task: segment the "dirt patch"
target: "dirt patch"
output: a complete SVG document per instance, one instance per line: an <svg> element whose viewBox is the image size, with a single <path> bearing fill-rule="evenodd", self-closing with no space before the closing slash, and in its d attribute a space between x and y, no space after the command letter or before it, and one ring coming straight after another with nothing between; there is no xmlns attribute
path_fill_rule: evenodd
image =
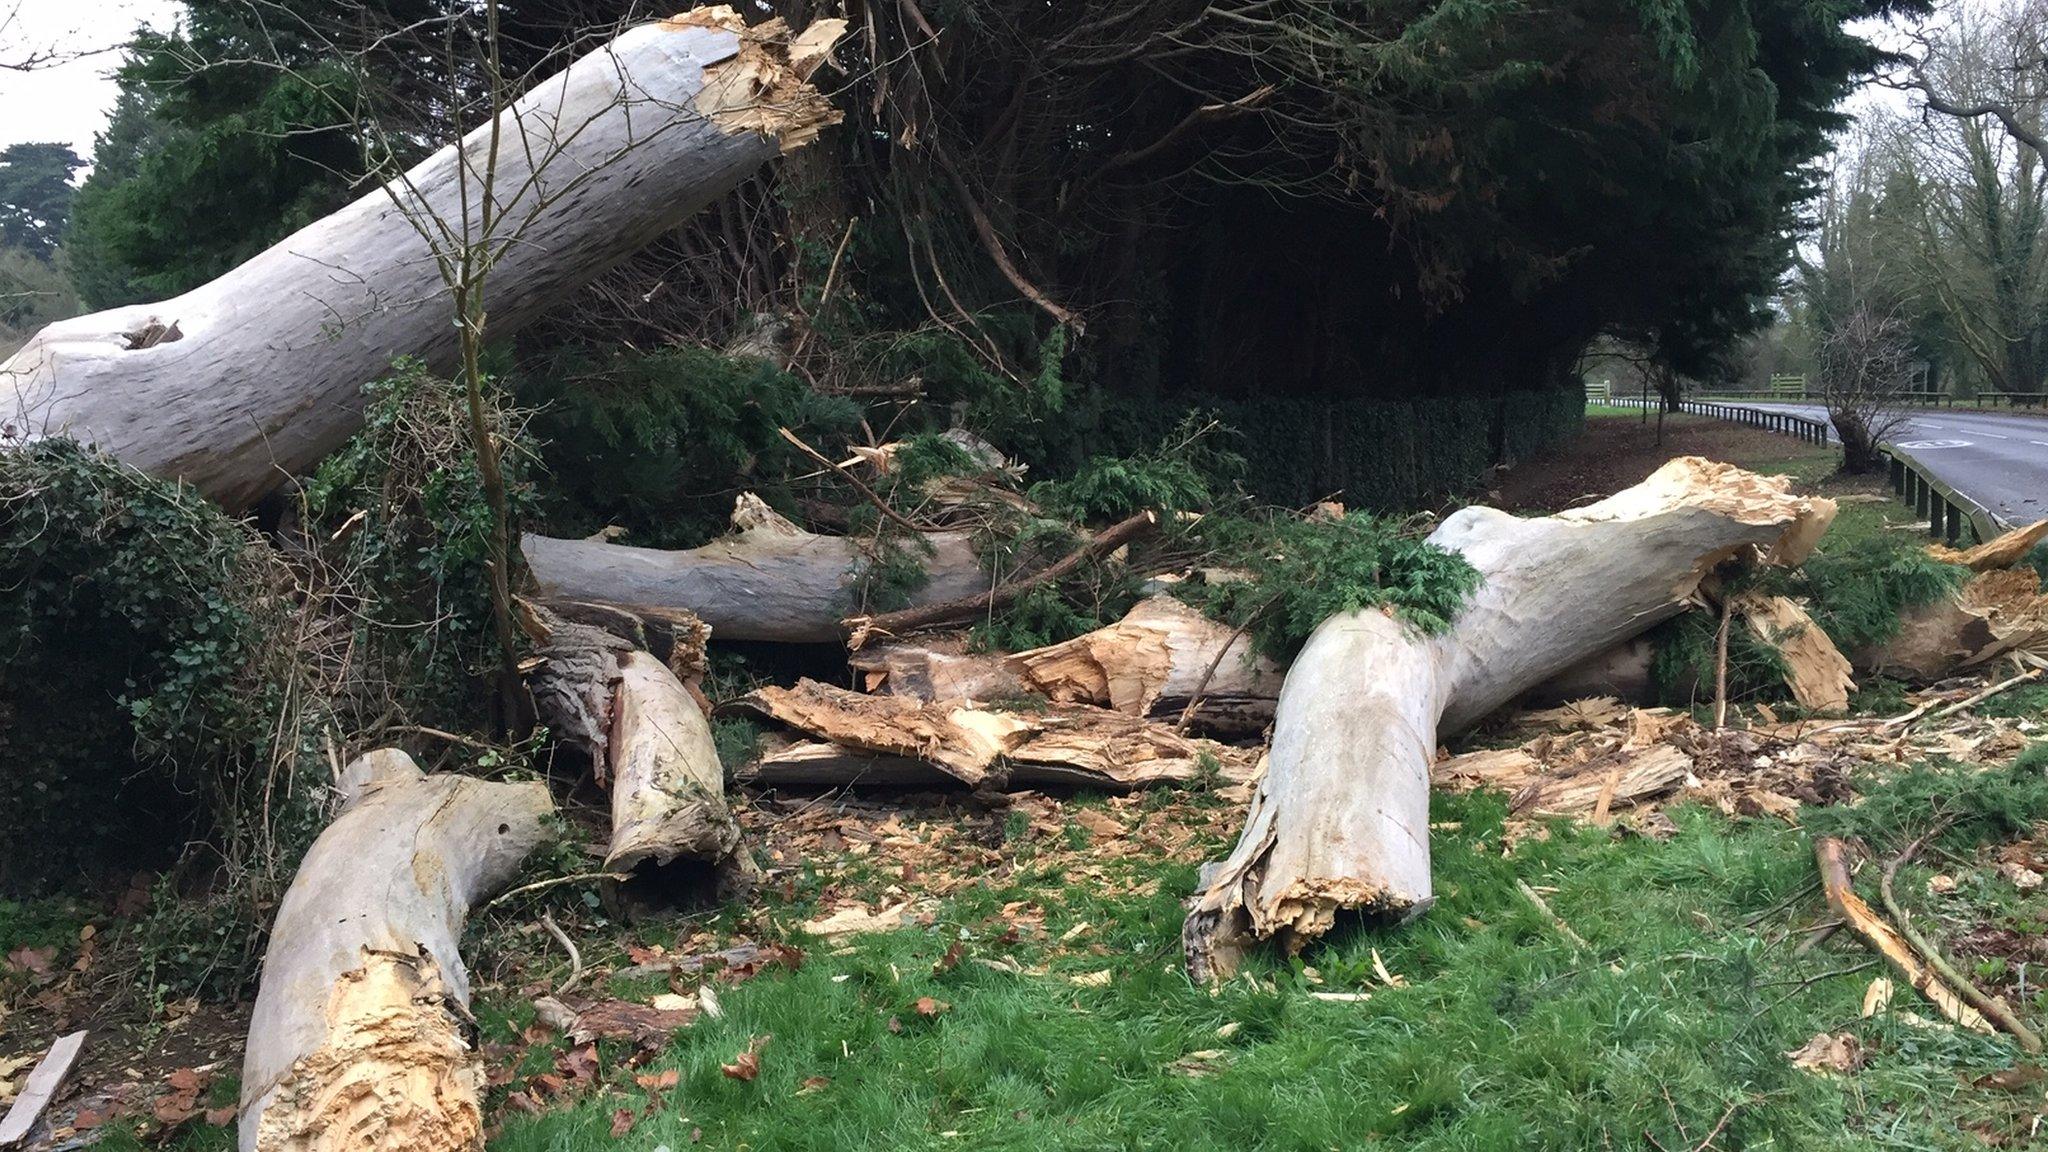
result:
<svg viewBox="0 0 2048 1152"><path fill-rule="evenodd" d="M1702 417L1684 415L1667 417L1660 444L1654 417L1647 423L1628 417L1589 418L1584 433L1512 469L1482 501L1517 514L1553 512L1595 501L1641 481L1663 463L1677 456L1694 455L1747 467L1763 463L1767 470L1781 469L1788 458L1806 451L1825 451L1788 437Z"/></svg>

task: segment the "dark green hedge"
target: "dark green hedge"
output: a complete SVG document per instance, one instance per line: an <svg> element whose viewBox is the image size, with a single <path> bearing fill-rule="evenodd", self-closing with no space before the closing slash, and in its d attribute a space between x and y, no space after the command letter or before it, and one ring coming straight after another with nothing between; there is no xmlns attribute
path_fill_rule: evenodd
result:
<svg viewBox="0 0 2048 1152"><path fill-rule="evenodd" d="M1130 455L1154 449L1191 409L1209 412L1237 433L1226 445L1246 457L1246 487L1262 500L1295 507L1333 496L1353 507L1382 513L1407 512L1472 488L1495 461L1498 446L1510 460L1523 459L1578 432L1584 417L1584 393L1575 389L1512 393L1497 397L1442 397L1405 401L1345 401L1309 397L1248 401L1184 398L1169 403L1111 400L1082 415L1083 426L1056 459L1032 462L1044 470L1066 472L1090 455Z"/></svg>

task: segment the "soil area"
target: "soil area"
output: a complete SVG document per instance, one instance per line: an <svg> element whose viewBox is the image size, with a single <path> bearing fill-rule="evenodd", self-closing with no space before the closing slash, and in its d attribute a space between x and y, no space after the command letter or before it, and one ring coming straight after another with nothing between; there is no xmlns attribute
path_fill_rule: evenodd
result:
<svg viewBox="0 0 2048 1152"><path fill-rule="evenodd" d="M1660 442L1655 416L1646 422L1636 415L1589 417L1583 434L1507 471L1480 501L1521 515L1553 512L1588 503L1641 481L1664 462L1676 456L1698 455L1763 472L1793 472L1808 480L1818 480L1838 453L1833 448L1807 444L1786 436L1701 417L1680 414L1666 417Z"/></svg>

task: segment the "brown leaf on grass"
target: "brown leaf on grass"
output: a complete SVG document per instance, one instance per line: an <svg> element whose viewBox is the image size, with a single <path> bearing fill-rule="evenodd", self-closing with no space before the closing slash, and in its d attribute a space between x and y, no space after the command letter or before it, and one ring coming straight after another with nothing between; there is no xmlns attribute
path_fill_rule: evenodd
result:
<svg viewBox="0 0 2048 1152"><path fill-rule="evenodd" d="M942 1014L950 1009L951 1005L947 1002L939 1001L929 996L924 996L919 998L914 1002L913 1009L918 1015L929 1018L935 1017Z"/></svg>
<svg viewBox="0 0 2048 1152"><path fill-rule="evenodd" d="M76 1114L71 1123L71 1127L80 1131L87 1131L96 1129L104 1124L107 1118L104 1114L92 1109L82 1109Z"/></svg>
<svg viewBox="0 0 2048 1152"><path fill-rule="evenodd" d="M198 1114L193 1097L181 1095L169 1095L156 1098L151 1104L151 1112L157 1121L167 1127L175 1127L184 1123Z"/></svg>
<svg viewBox="0 0 2048 1152"><path fill-rule="evenodd" d="M1228 1065L1228 1053L1222 1050L1204 1050L1190 1053L1173 1062L1168 1068L1174 1074L1191 1078L1204 1078L1215 1074Z"/></svg>
<svg viewBox="0 0 2048 1152"><path fill-rule="evenodd" d="M1861 1068L1865 1057L1859 1041L1852 1033L1843 1032L1834 1034L1818 1033L1798 1049L1785 1053L1798 1068L1819 1075L1849 1074Z"/></svg>
<svg viewBox="0 0 2048 1152"><path fill-rule="evenodd" d="M1106 839L1118 838L1125 834L1125 829L1121 822L1101 810L1092 808L1082 808L1075 813L1074 820L1095 837Z"/></svg>
<svg viewBox="0 0 2048 1152"><path fill-rule="evenodd" d="M640 1088L651 1092L674 1088L679 1082L679 1071L675 1069L668 1069L658 1073L635 1076L635 1082Z"/></svg>
<svg viewBox="0 0 2048 1152"><path fill-rule="evenodd" d="M2037 1066L2020 1064L2007 1069L2003 1069L1971 1080L1973 1087L2009 1092L2019 1092L2048 1079L2048 1072Z"/></svg>
<svg viewBox="0 0 2048 1152"><path fill-rule="evenodd" d="M236 1118L239 1109L234 1105L228 1105L217 1108L208 1109L204 1114L204 1120L206 1124L217 1127L231 1124Z"/></svg>
<svg viewBox="0 0 2048 1152"><path fill-rule="evenodd" d="M962 942L955 940L933 967L933 975L941 975L957 967L964 955L964 946Z"/></svg>
<svg viewBox="0 0 2048 1152"><path fill-rule="evenodd" d="M585 1043L558 1056L555 1062L556 1069L570 1081L587 1083L595 1081L599 1070L596 1043Z"/></svg>
<svg viewBox="0 0 2048 1152"><path fill-rule="evenodd" d="M823 1076L814 1076L804 1079L796 1095L808 1095L822 1090L831 1084L831 1078Z"/></svg>
<svg viewBox="0 0 2048 1152"><path fill-rule="evenodd" d="M177 1094L196 1093L200 1091L208 1077L197 1069L188 1067L174 1070L166 1078L167 1085Z"/></svg>
<svg viewBox="0 0 2048 1152"><path fill-rule="evenodd" d="M619 1139L631 1132L638 1118L630 1108L619 1108L614 1111L611 1118L610 1135L613 1139Z"/></svg>
<svg viewBox="0 0 2048 1152"><path fill-rule="evenodd" d="M758 1075L760 1066L759 1055L773 1036L764 1033L750 1039L747 1049L737 1055L731 1064L721 1064L721 1071L726 1077L747 1082L755 1080Z"/></svg>
<svg viewBox="0 0 2048 1152"><path fill-rule="evenodd" d="M39 980L50 977L56 954L56 947L32 948L24 945L14 949L6 954L6 965L10 970L30 975Z"/></svg>

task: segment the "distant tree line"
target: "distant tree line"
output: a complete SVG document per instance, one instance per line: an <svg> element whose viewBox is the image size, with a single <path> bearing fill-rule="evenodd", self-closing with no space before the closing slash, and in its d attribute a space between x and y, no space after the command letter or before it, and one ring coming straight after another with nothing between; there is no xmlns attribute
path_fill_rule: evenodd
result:
<svg viewBox="0 0 2048 1152"><path fill-rule="evenodd" d="M1661 372L1720 372L1766 322L1845 93L1883 59L1848 23L1916 6L1860 0L1819 9L1798 0L1571 0L1549 5L1489 0L1076 0L917 0L854 7L834 86L848 122L595 285L580 305L509 352L518 366L611 360L663 345L778 347L813 389L872 401L920 395L925 410L1055 440L1108 396L1483 396L1578 385L1579 358L1597 339L1625 340ZM142 34L120 70L122 97L71 212L64 261L86 307L158 298L202 282L359 193L376 148L422 155L444 141L446 94L462 90L474 7L433 0L192 0L178 29ZM564 51L642 13L626 0L513 0L500 9L512 73L549 71ZM793 24L833 13L805 0L779 0Z"/></svg>

